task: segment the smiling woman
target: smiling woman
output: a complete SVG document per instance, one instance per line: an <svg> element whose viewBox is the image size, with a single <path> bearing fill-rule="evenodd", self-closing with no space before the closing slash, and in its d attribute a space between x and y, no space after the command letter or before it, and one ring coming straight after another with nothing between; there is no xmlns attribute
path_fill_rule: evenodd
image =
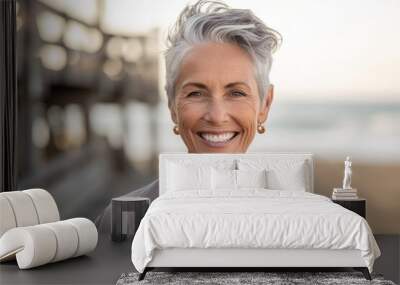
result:
<svg viewBox="0 0 400 285"><path fill-rule="evenodd" d="M268 80L272 62L271 54L277 47L280 41L280 34L269 28L249 10L239 9L231 9L221 2L200 1L193 6L187 6L179 17L168 38L168 48L165 55L167 80L166 88L172 119L175 123L174 132L180 134L190 153L208 152L244 153L254 138L256 128L262 134L265 130L264 126L273 98L273 87Z"/></svg>
<svg viewBox="0 0 400 285"><path fill-rule="evenodd" d="M273 98L273 86L269 81L269 75L272 63L272 54L280 44L281 38L279 33L268 27L248 9L233 9L221 2L200 0L193 5L189 5L182 11L175 25L168 35L168 46L165 53L166 69L166 89L171 117L175 124L173 131L176 135L180 135L187 148L189 153L245 153L253 140L256 132L264 134L266 122ZM143 196L154 200L158 195L158 181L126 195L131 196ZM98 221L103 231L108 231L110 226L110 205Z"/></svg>

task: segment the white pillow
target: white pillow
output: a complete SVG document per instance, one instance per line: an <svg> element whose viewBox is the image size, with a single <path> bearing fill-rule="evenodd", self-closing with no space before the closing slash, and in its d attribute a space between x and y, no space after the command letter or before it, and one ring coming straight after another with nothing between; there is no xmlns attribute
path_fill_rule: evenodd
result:
<svg viewBox="0 0 400 285"><path fill-rule="evenodd" d="M231 190L229 191L237 190L241 188L267 188L267 181L266 170L240 170L218 169L212 168L212 180L213 190Z"/></svg>
<svg viewBox="0 0 400 285"><path fill-rule="evenodd" d="M220 169L212 168L212 189L215 190L223 189L228 190L236 190L237 186L236 185L236 170L226 169Z"/></svg>
<svg viewBox="0 0 400 285"><path fill-rule="evenodd" d="M267 188L267 172L264 168L263 170L236 170L237 180L237 187L240 188Z"/></svg>
<svg viewBox="0 0 400 285"><path fill-rule="evenodd" d="M272 159L268 160L258 159L240 159L238 165L240 170L257 170L266 169L267 183L267 188L273 190L285 190L302 191L306 191L307 187L309 183L306 176L308 172L307 165L304 160L280 159Z"/></svg>
<svg viewBox="0 0 400 285"><path fill-rule="evenodd" d="M197 166L183 165L172 163L168 163L167 176L167 191L179 191L192 190L211 189L211 167L201 166L202 167Z"/></svg>
<svg viewBox="0 0 400 285"><path fill-rule="evenodd" d="M304 191L306 186L305 167L305 163L297 164L293 168L279 169L271 169L267 171L268 189L279 190Z"/></svg>

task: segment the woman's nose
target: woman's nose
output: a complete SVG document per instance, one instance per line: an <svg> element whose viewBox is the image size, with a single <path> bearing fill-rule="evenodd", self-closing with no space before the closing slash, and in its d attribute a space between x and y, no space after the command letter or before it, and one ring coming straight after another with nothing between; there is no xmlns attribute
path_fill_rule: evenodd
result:
<svg viewBox="0 0 400 285"><path fill-rule="evenodd" d="M204 119L210 123L216 124L220 124L225 122L228 121L229 116L228 115L228 110L226 104L223 100L219 99L213 99L212 101L211 99L207 107L207 111L205 115Z"/></svg>

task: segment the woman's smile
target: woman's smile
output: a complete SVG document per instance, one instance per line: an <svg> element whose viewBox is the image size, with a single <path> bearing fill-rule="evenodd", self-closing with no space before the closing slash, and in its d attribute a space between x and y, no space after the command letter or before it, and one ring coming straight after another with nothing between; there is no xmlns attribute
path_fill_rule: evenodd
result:
<svg viewBox="0 0 400 285"><path fill-rule="evenodd" d="M203 131L201 132L197 132L197 136L201 139L202 143L203 143L210 147L216 147L218 148L225 147L238 137L239 133L239 132L234 131L230 131L212 132Z"/></svg>

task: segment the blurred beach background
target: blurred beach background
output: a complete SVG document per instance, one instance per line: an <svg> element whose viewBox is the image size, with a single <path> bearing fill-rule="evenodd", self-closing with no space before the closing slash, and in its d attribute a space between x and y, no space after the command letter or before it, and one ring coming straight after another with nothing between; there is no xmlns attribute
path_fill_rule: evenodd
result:
<svg viewBox="0 0 400 285"><path fill-rule="evenodd" d="M158 154L162 152L185 152L186 148L180 138L174 135L164 90L165 70L163 56L167 31L186 4L194 1L96 0L51 0L35 1L19 0L18 5L18 66L19 88L19 188L42 187L52 192L60 206L61 215L65 218L80 215L94 219L109 202L111 198L134 190L157 178ZM238 8L248 8L283 36L282 47L275 53L271 76L275 89L275 97L266 126L266 134L256 136L249 152L306 152L315 154L315 192L330 197L333 187L341 187L343 176L343 162L348 155L353 159L353 187L357 188L360 196L367 199L367 219L375 234L400 234L400 102L400 48L399 19L400 2L395 0L373 1L354 0L345 2L300 0L296 1L226 1L228 5Z"/></svg>

